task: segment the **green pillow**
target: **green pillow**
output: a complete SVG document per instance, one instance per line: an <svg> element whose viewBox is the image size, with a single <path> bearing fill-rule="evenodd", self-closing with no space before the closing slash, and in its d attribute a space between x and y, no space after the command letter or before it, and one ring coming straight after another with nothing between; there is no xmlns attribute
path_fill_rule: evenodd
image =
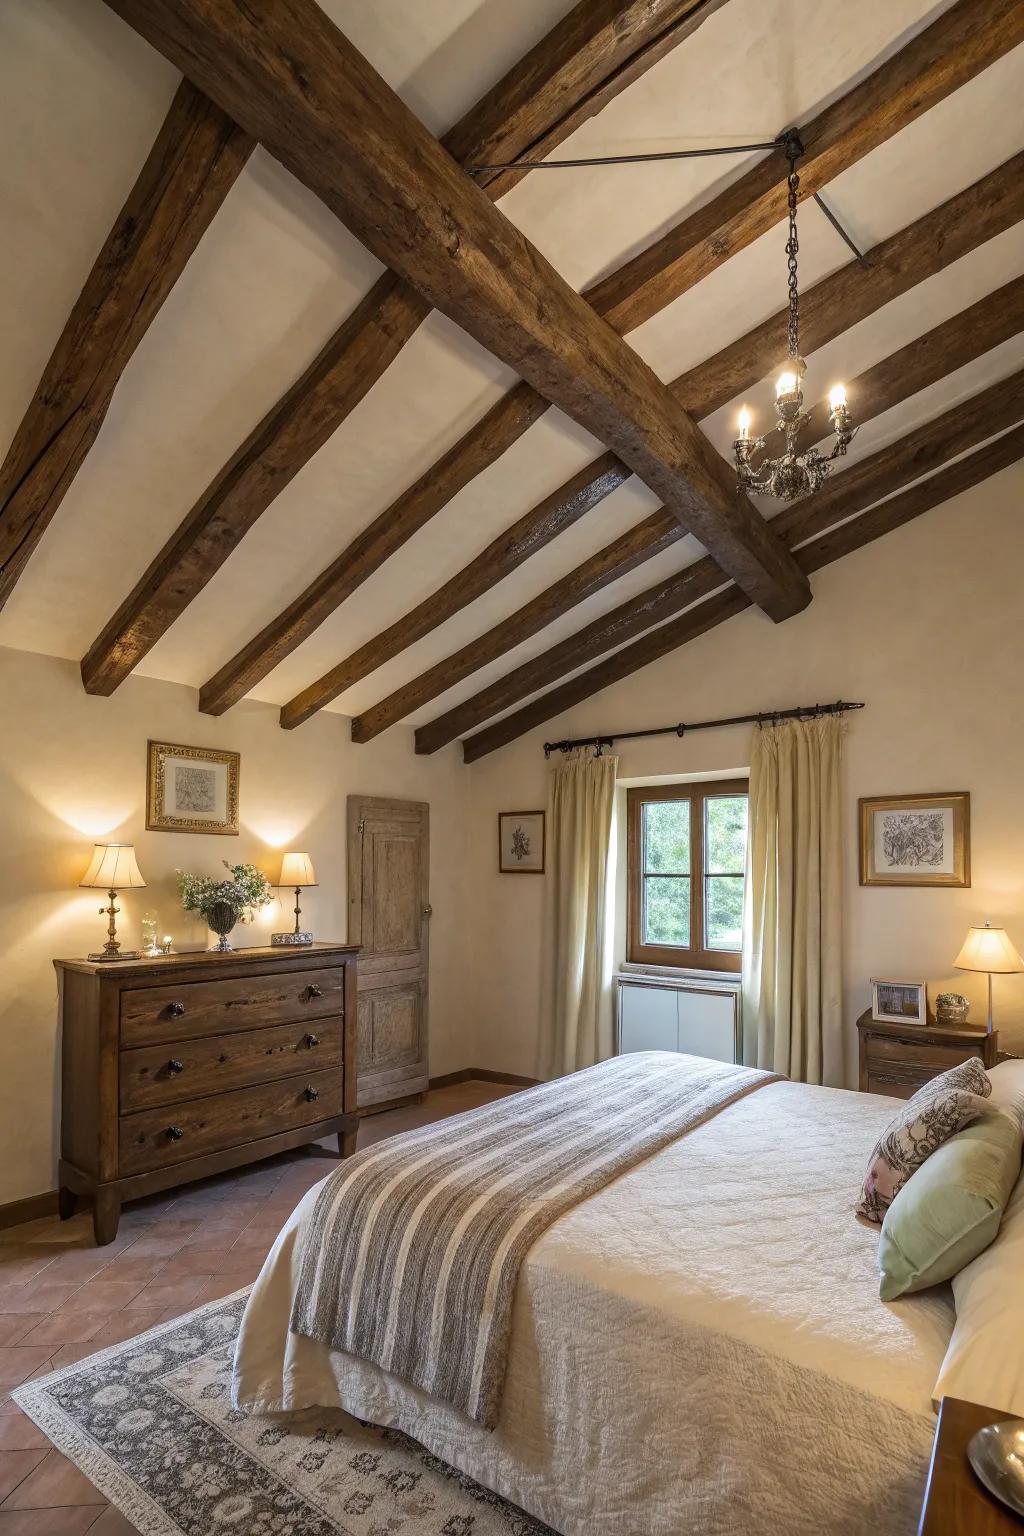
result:
<svg viewBox="0 0 1024 1536"><path fill-rule="evenodd" d="M1002 1110L988 1109L981 1118L947 1140L916 1170L892 1201L882 1225L879 1246L880 1298L889 1302L906 1293L917 1291L953 1277L988 1246L997 1236L1004 1209L1021 1169L1022 1141L1019 1120Z"/></svg>

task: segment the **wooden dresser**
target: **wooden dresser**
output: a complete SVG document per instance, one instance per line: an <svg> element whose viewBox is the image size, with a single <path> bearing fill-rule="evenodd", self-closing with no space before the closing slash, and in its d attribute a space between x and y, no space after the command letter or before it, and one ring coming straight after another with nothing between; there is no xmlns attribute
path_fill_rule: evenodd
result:
<svg viewBox="0 0 1024 1536"><path fill-rule="evenodd" d="M932 1024L917 1026L874 1021L868 1009L857 1021L859 1036L859 1090L907 1099L932 1078L974 1056L988 1069L999 1060L998 1031L986 1033L983 1027Z"/></svg>
<svg viewBox="0 0 1024 1536"><path fill-rule="evenodd" d="M62 1031L62 1093L60 1213L67 1220L82 1194L93 1196L95 1241L106 1245L117 1233L121 1202L229 1169L337 1133L342 1156L354 1150L356 1127L356 946L319 943L300 949L244 949L225 954L197 952L122 963L57 960Z"/></svg>

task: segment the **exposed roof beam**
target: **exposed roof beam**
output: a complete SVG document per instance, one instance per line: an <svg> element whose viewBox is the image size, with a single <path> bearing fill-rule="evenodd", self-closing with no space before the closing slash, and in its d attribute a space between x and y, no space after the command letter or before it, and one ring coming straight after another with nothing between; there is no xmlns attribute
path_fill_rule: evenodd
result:
<svg viewBox="0 0 1024 1536"><path fill-rule="evenodd" d="M435 751L454 736L556 681L594 656L649 628L652 613L662 618L686 608L685 621L695 599L721 587L726 577L713 560L706 556L561 642L416 732L417 752ZM1000 432L1024 416L1024 376L1022 372L990 388L884 449L853 471L837 476L827 522L833 526L908 485L910 481ZM603 682L586 692L577 692L587 678L613 677L629 675L616 672L617 658L613 655L608 661L559 686L464 742L467 762L484 753L474 743L489 742L488 752L607 684ZM821 532L825 519L816 506L819 494L797 505L789 518L788 541L794 547ZM679 644L658 639L666 631L659 628L617 656L632 656L639 666ZM750 604L730 587L738 604L730 613ZM641 620L634 627L630 618L635 608ZM797 548L796 555L807 570L806 558ZM685 625L678 619L684 639L690 637Z"/></svg>
<svg viewBox="0 0 1024 1536"><path fill-rule="evenodd" d="M381 376L429 312L430 304L395 272L385 272L308 367L239 447L153 562L120 613L112 667L125 676L206 583L261 514L327 440ZM547 152L704 22L725 0L582 0L443 138L444 147L460 162L494 161ZM516 172L477 177L491 198L498 198L526 173Z"/></svg>
<svg viewBox="0 0 1024 1536"><path fill-rule="evenodd" d="M595 475L592 465L580 474L578 487L571 481L536 506L499 535L451 579L282 707L279 723L289 730L303 723L349 687L430 632L449 615L462 609L494 584L496 571L509 573L580 518L630 474L614 456L609 453L607 473ZM680 537L683 532L677 519L672 518Z"/></svg>
<svg viewBox="0 0 1024 1536"><path fill-rule="evenodd" d="M732 585L599 663L463 742L464 762L473 762L690 641L752 604ZM805 570L812 572L856 550L988 478L1024 457L1024 424L931 477L823 535L798 551L797 557Z"/></svg>
<svg viewBox="0 0 1024 1536"><path fill-rule="evenodd" d="M180 84L156 140L76 302L0 470L0 608L5 603L98 434L112 396L125 367L247 160L254 142L192 84Z"/></svg>
<svg viewBox="0 0 1024 1536"><path fill-rule="evenodd" d="M1024 40L1024 15L1018 0L959 0L892 57L799 130L805 153L799 163L802 198L813 194L862 157ZM761 160L711 204L668 233L590 291L587 296L622 331L631 331L659 311L665 304L781 220L785 216L786 188L778 173L777 155Z"/></svg>
<svg viewBox="0 0 1024 1536"><path fill-rule="evenodd" d="M667 529L664 510L590 558L508 618L353 720L352 740L364 742L530 636L570 608L682 536L681 528ZM858 422L864 423L958 368L1024 328L1024 276L990 294L849 382L849 393ZM513 566L504 559L512 544L507 535L496 540L476 560L408 614L364 646L328 675L334 696L415 641L506 576ZM539 546L622 482L626 470L613 455L605 455L516 523L519 564L529 537ZM282 712L298 724L323 690L324 679ZM829 430L827 404L816 407L804 446L823 438ZM818 492L819 503L850 491L850 470ZM783 512L771 525L785 538L787 513ZM445 740L468 729L464 720Z"/></svg>
<svg viewBox="0 0 1024 1536"><path fill-rule="evenodd" d="M377 517L315 581L213 676L200 691L200 709L218 715L238 701L313 632L364 580L516 439L547 407L535 391L521 382L389 508ZM1024 157L1022 153L867 253L866 265L854 261L813 286L801 298L801 325L808 355L885 304L1024 218ZM787 312L783 310L669 385L686 409L700 419L761 380L785 350ZM610 493L630 472L612 455L602 455L590 467L596 491L602 482ZM577 474L561 490L570 503L580 495L581 477ZM436 603L437 624L457 610ZM537 512L550 527L550 496ZM348 676L347 663L342 663L337 675ZM619 463L621 480L608 470ZM496 566L494 581L508 573Z"/></svg>

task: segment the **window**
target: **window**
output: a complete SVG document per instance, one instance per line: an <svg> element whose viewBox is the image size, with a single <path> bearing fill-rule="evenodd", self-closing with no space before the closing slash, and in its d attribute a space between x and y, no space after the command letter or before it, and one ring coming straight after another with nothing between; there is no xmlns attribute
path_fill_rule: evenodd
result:
<svg viewBox="0 0 1024 1536"><path fill-rule="evenodd" d="M741 939L747 822L747 781L731 780L697 784L682 784L627 790L628 834L628 960L640 963L734 971L741 969Z"/></svg>

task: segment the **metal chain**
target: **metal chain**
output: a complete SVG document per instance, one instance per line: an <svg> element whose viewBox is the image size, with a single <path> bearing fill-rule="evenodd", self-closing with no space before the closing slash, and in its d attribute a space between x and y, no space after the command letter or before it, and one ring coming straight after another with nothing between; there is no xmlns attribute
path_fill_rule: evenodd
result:
<svg viewBox="0 0 1024 1536"><path fill-rule="evenodd" d="M790 172L788 178L788 212L789 234L785 249L787 255L789 299L788 344L789 358L799 357L799 307L797 270L798 263L797 207L799 184L799 176L796 170L795 160L791 159Z"/></svg>

